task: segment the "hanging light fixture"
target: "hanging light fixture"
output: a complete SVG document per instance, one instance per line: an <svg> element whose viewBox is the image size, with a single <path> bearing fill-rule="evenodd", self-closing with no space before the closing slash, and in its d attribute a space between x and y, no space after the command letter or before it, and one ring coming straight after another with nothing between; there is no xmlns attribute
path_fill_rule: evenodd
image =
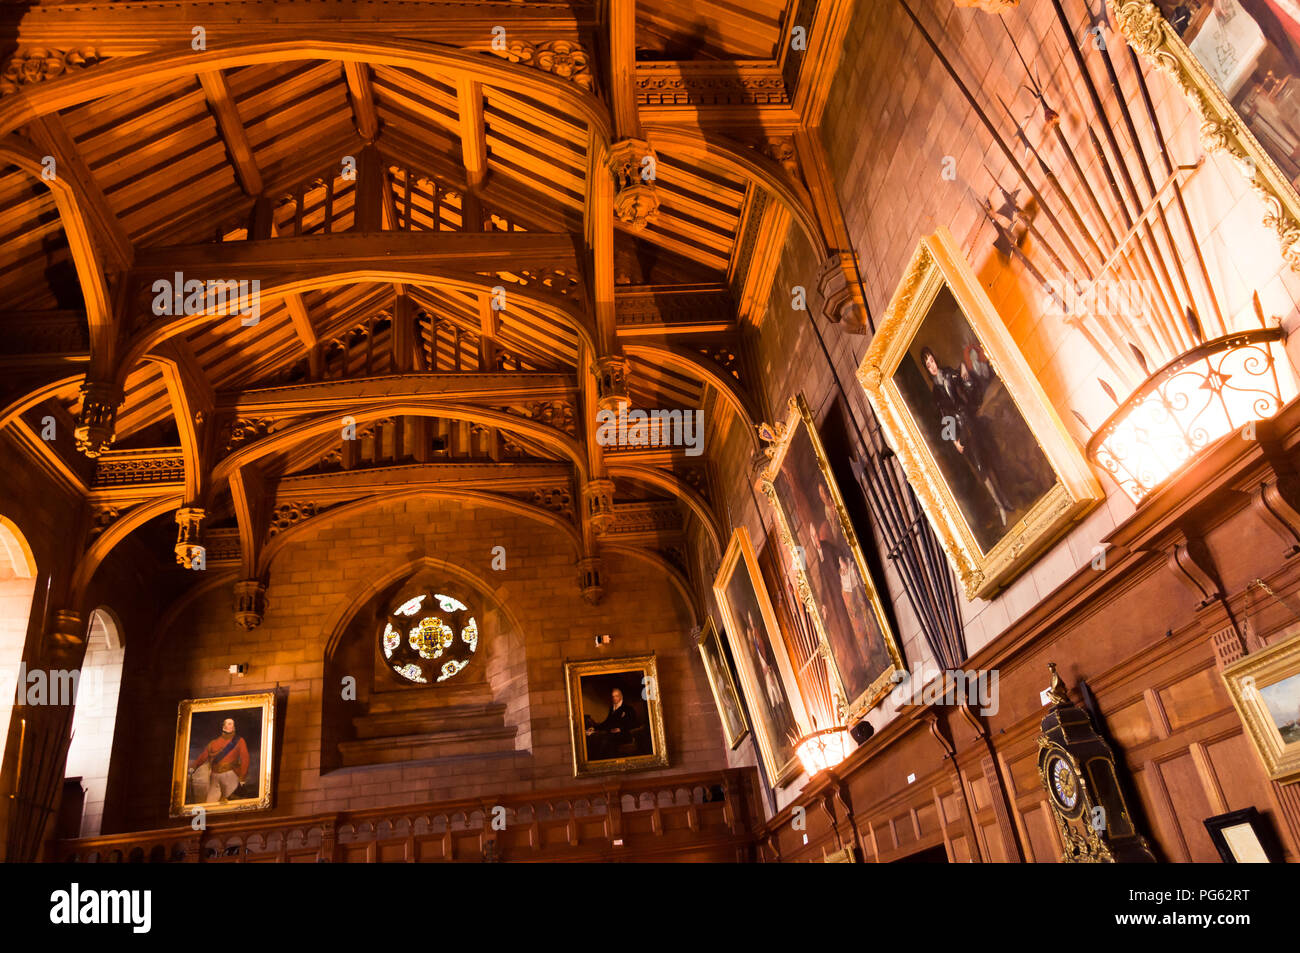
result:
<svg viewBox="0 0 1300 953"><path fill-rule="evenodd" d="M807 774L811 777L823 770L833 767L842 762L853 746L847 729L841 725L813 731L799 739L796 745L796 753Z"/></svg>
<svg viewBox="0 0 1300 953"><path fill-rule="evenodd" d="M1289 373L1279 375L1278 364L1287 365L1284 348L1285 335L1279 326L1234 332L1194 346L1151 373L1096 431L1087 446L1087 456L1104 470L1136 504L1177 473L1207 447L1231 432L1241 432L1250 437L1249 424L1274 416L1295 393L1295 383Z"/></svg>

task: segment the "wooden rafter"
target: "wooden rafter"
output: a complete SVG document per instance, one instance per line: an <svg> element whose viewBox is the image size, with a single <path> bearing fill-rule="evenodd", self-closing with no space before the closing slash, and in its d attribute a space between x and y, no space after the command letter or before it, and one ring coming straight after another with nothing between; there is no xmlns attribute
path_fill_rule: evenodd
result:
<svg viewBox="0 0 1300 953"><path fill-rule="evenodd" d="M379 123L370 76L369 67L362 63L346 62L344 66L347 85L349 90L356 129L365 143L372 143L379 134Z"/></svg>
<svg viewBox="0 0 1300 953"><path fill-rule="evenodd" d="M222 72L218 71L199 72L198 77L216 121L221 136L226 146L245 192L251 196L259 196L264 190L263 178L257 164L242 120L239 115L233 96Z"/></svg>

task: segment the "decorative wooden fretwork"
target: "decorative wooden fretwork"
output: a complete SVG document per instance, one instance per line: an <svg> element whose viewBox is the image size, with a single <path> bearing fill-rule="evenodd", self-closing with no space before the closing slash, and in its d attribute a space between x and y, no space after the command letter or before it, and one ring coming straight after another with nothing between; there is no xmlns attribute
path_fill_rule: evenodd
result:
<svg viewBox="0 0 1300 953"><path fill-rule="evenodd" d="M102 60L94 47L88 46L74 49L62 50L34 48L19 50L5 65L0 75L0 96L10 95L21 91L24 87L56 79L71 71L78 71L96 64Z"/></svg>

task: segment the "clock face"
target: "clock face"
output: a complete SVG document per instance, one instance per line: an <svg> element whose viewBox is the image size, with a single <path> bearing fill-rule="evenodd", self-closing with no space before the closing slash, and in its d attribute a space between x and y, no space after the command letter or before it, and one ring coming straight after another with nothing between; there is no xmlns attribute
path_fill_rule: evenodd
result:
<svg viewBox="0 0 1300 953"><path fill-rule="evenodd" d="M1054 755L1048 760L1047 771L1051 793L1064 812L1072 813L1080 807L1080 786L1078 776L1068 761L1059 755Z"/></svg>

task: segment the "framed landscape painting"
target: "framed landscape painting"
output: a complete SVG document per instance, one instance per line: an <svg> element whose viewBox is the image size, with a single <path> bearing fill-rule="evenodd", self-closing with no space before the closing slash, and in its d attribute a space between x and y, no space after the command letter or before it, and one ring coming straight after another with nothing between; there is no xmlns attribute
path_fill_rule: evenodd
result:
<svg viewBox="0 0 1300 953"><path fill-rule="evenodd" d="M697 643L722 725L725 740L729 748L734 749L749 731L725 649L711 616L706 622Z"/></svg>
<svg viewBox="0 0 1300 953"><path fill-rule="evenodd" d="M274 754L275 692L184 700L179 707L172 779L170 817L190 817L200 809L209 814L255 811L270 808L272 799L272 773Z"/></svg>
<svg viewBox="0 0 1300 953"><path fill-rule="evenodd" d="M614 659L566 661L565 666L575 777L667 767L668 763L656 657L651 654Z"/></svg>
<svg viewBox="0 0 1300 953"><path fill-rule="evenodd" d="M769 779L774 787L783 785L799 775L802 769L796 754L796 743L803 735L807 720L787 653L748 532L743 526L735 530L713 586L751 715L756 742Z"/></svg>
<svg viewBox="0 0 1300 953"><path fill-rule="evenodd" d="M1300 633L1251 654L1224 668L1223 675L1230 696L1245 729L1270 779L1284 783L1300 779Z"/></svg>
<svg viewBox="0 0 1300 953"><path fill-rule="evenodd" d="M1102 497L1100 486L949 233L944 228L921 241L857 373L880 419L882 427L962 583L967 598L986 598L998 591Z"/></svg>
<svg viewBox="0 0 1300 953"><path fill-rule="evenodd" d="M791 400L789 417L775 429L777 438L769 450L771 461L759 481L774 509L787 556L786 565L792 573L840 689L841 711L847 723L874 706L894 688L893 673L905 671L901 651L883 606L806 401L801 394Z"/></svg>

